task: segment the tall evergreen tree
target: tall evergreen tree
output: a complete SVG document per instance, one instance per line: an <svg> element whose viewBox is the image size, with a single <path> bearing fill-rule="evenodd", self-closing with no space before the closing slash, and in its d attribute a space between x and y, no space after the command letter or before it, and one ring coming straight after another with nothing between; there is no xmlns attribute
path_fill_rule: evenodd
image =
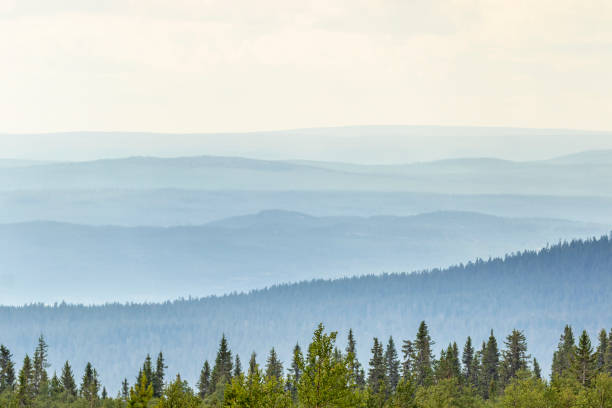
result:
<svg viewBox="0 0 612 408"><path fill-rule="evenodd" d="M432 366L433 360L432 347L434 343L431 338L425 321L421 321L414 344L414 358L413 367L415 378L417 385L426 385L431 382L433 375L433 370Z"/></svg>
<svg viewBox="0 0 612 408"><path fill-rule="evenodd" d="M47 345L43 335L41 334L39 337L37 346L34 353L33 366L34 373L33 376L33 386L36 394L39 392L43 384L47 383L48 379L48 375L46 370L49 366L48 361L48 345Z"/></svg>
<svg viewBox="0 0 612 408"><path fill-rule="evenodd" d="M541 376L541 369L539 364L536 358L534 358L533 361L533 373L535 377L535 378L539 379L543 378Z"/></svg>
<svg viewBox="0 0 612 408"><path fill-rule="evenodd" d="M490 336L483 350L482 357L482 369L481 376L482 374L481 391L485 398L489 398L496 392L499 381L499 359L500 355L496 339L493 333L493 330L491 330Z"/></svg>
<svg viewBox="0 0 612 408"><path fill-rule="evenodd" d="M526 338L523 332L515 329L507 337L505 341L505 350L502 352L504 372L504 383L507 384L511 379L516 378L517 373L521 370L526 370L528 367L528 362L531 356L527 355L527 343Z"/></svg>
<svg viewBox="0 0 612 408"><path fill-rule="evenodd" d="M16 397L18 406L21 407L30 407L35 394L34 381L34 369L30 358L26 353L23 364L18 376L18 381Z"/></svg>
<svg viewBox="0 0 612 408"><path fill-rule="evenodd" d="M386 371L383 346L376 337L373 340L373 345L371 350L372 356L369 362L368 379L368 385L373 393L378 393L381 389L384 390L386 383Z"/></svg>
<svg viewBox="0 0 612 408"><path fill-rule="evenodd" d="M579 338L578 344L575 350L572 368L579 382L584 386L589 385L591 379L595 373L595 367L596 357L594 353L588 333L584 330Z"/></svg>
<svg viewBox="0 0 612 408"><path fill-rule="evenodd" d="M15 385L15 369L14 364L12 360L12 355L8 348L3 345L0 345L0 394L8 390L13 390Z"/></svg>
<svg viewBox="0 0 612 408"><path fill-rule="evenodd" d="M242 366L240 358L238 354L236 354L235 360L234 364L233 377L238 377L242 375L243 374L242 370Z"/></svg>
<svg viewBox="0 0 612 408"><path fill-rule="evenodd" d="M215 389L211 385L211 372L209 364L207 360L206 360L200 373L199 380L197 384L199 397L203 399L210 393Z"/></svg>
<svg viewBox="0 0 612 408"><path fill-rule="evenodd" d="M136 384L140 384L142 378L144 375L147 379L147 387L152 383L154 376L153 366L152 361L150 354L147 354L141 370L139 372L137 379Z"/></svg>
<svg viewBox="0 0 612 408"><path fill-rule="evenodd" d="M57 372L54 371L54 373L50 381L50 392L52 397L57 397L57 395L61 394L64 390L59 379L57 375Z"/></svg>
<svg viewBox="0 0 612 408"><path fill-rule="evenodd" d="M128 401L127 408L147 408L148 404L151 399L153 395L153 387L150 380L146 377L146 373L143 372L143 374L140 379L140 382L130 389L130 397Z"/></svg>
<svg viewBox="0 0 612 408"><path fill-rule="evenodd" d="M413 371L413 364L415 356L413 342L410 340L403 340L402 351L403 356L402 367L402 374L403 378L408 379L412 377Z"/></svg>
<svg viewBox="0 0 612 408"><path fill-rule="evenodd" d="M400 379L400 363L394 341L392 337L389 337L385 352L384 358L385 362L386 374L387 383L389 392L393 392L395 390Z"/></svg>
<svg viewBox="0 0 612 408"><path fill-rule="evenodd" d="M356 383L359 388L363 388L365 385L365 378L363 369L357 357L356 342L352 329L349 330L347 341L347 346L345 350L347 355L352 354L352 362L351 371Z"/></svg>
<svg viewBox="0 0 612 408"><path fill-rule="evenodd" d="M281 361L279 360L276 352L274 348L272 348L267 359L266 368L266 374L265 372L266 377L273 377L277 379L282 378L282 373L283 369Z"/></svg>
<svg viewBox="0 0 612 408"><path fill-rule="evenodd" d="M293 355L291 365L289 369L288 382L288 388L290 392L293 399L295 400L297 393L297 386L300 380L302 372L301 368L303 365L303 355L299 344L296 344L293 351Z"/></svg>
<svg viewBox="0 0 612 408"><path fill-rule="evenodd" d="M250 357L248 371L248 376L251 376L255 374L258 368L258 365L256 361L256 353L254 352L253 351Z"/></svg>
<svg viewBox="0 0 612 408"><path fill-rule="evenodd" d="M476 385L474 369L474 355L475 351L472 344L472 340L469 335L463 348L462 360L463 366L463 376L465 383L474 386Z"/></svg>
<svg viewBox="0 0 612 408"><path fill-rule="evenodd" d="M81 384L80 392L82 397L86 399L89 402L90 406L94 406L95 402L98 398L98 394L100 386L97 372L89 361L86 365L84 373Z"/></svg>
<svg viewBox="0 0 612 408"><path fill-rule="evenodd" d="M553 360L551 369L553 377L560 377L570 372L574 356L575 342L573 332L571 326L566 325L563 334L561 335L559 344L557 350L553 355Z"/></svg>
<svg viewBox="0 0 612 408"><path fill-rule="evenodd" d="M229 348L227 340L223 333L220 343L211 376L211 387L214 388L219 382L229 382L231 379L233 364L231 351Z"/></svg>
<svg viewBox="0 0 612 408"><path fill-rule="evenodd" d="M122 400L126 402L128 400L129 394L129 384L127 380L127 378L124 378L121 385L121 396Z"/></svg>
<svg viewBox="0 0 612 408"><path fill-rule="evenodd" d="M165 370L167 367L164 360L163 353L160 351L157 358L156 365L156 369L154 373L153 372L153 377L151 382L153 387L153 396L158 398L162 395L163 391L165 374Z"/></svg>
<svg viewBox="0 0 612 408"><path fill-rule="evenodd" d="M602 329L599 334L599 339L598 337L599 343L596 352L596 370L599 372L605 372L606 360L606 356L608 348L608 336L606 330Z"/></svg>
<svg viewBox="0 0 612 408"><path fill-rule="evenodd" d="M72 369L68 361L66 361L62 369L60 380L61 385L64 391L70 395L75 396L77 395L77 386L74 377Z"/></svg>

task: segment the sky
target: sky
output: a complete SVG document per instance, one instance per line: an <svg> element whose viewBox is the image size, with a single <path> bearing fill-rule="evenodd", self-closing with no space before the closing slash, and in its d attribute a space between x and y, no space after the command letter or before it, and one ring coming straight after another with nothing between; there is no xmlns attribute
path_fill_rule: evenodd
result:
<svg viewBox="0 0 612 408"><path fill-rule="evenodd" d="M0 133L76 131L233 132L345 125L435 125L502 126L612 130L612 3L608 0L571 1L565 0L512 1L462 0L81 0L0 0Z"/></svg>

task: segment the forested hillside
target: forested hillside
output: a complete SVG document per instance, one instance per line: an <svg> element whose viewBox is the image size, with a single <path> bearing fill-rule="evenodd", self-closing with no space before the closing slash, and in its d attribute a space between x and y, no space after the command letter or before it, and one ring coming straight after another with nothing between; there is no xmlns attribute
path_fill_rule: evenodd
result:
<svg viewBox="0 0 612 408"><path fill-rule="evenodd" d="M159 304L113 304L92 307L62 304L53 306L0 307L0 342L11 349L18 360L34 349L36 340L42 331L47 339L52 370L59 370L65 359L70 358L75 368L82 368L88 360L98 368L102 381L112 389L118 389L120 380L128 373L137 371L147 353L154 354L162 350L168 361L170 376L180 370L183 377L194 383L205 359L213 360L221 335L225 334L233 351L246 360L253 350L264 356L273 345L283 362L289 361L295 342L306 344L319 321L340 331L342 339L351 327L357 336L357 357L364 358L368 355L372 337L385 338L392 334L397 342L412 338L421 320L426 320L437 343L434 347L436 354L451 341L472 336L476 345L487 339L491 329L500 334L508 333L514 328L522 328L530 343L530 350L547 373L559 334L565 324L586 329L593 337L598 329L612 325L612 239L606 236L599 239L563 243L535 252L529 251L487 261L480 261L424 273L358 277L329 281L314 281L273 287L248 293L198 299L187 299ZM113 280L114 285L121 286L125 282L119 277Z"/></svg>
<svg viewBox="0 0 612 408"><path fill-rule="evenodd" d="M0 273L6 284L0 288L1 303L17 305L34 301L49 303L57 301L96 303L111 301L162 301L182 296L207 296L261 288L282 282L286 283L319 278L335 278L365 274L418 270L452 265L470 259L501 256L510 251L539 248L562 239L586 237L608 233L610 226L551 219L507 218L464 212L438 212L405 217L387 216L361 217L316 217L288 211L266 211L255 214L225 219L199 226L165 227L136 227L90 226L45 222L0 225L0 256L2 266Z"/></svg>

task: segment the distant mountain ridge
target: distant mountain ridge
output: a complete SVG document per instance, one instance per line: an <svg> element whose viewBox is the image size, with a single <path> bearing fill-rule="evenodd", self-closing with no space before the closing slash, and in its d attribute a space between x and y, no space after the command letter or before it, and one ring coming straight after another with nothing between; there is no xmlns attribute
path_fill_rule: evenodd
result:
<svg viewBox="0 0 612 408"><path fill-rule="evenodd" d="M514 162L490 158L472 159L457 159L399 165L365 165L331 162L276 161L229 157L202 156L169 158L141 157L47 164L25 167L4 168L0 172L0 191L35 190L131 189L137 190L174 188L211 191L218 190L265 191L345 191L414 192L466 194L542 194L574 196L581 195L612 197L612 183L607 183L612 170L612 156L606 161L607 153L600 153L597 160L580 159L581 155L555 160L523 162Z"/></svg>

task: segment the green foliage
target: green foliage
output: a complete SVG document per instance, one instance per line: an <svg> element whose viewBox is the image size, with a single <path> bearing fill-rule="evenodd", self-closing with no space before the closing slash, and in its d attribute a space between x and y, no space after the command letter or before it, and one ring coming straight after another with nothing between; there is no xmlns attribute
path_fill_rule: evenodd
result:
<svg viewBox="0 0 612 408"><path fill-rule="evenodd" d="M177 375L176 379L167 386L160 397L158 402L155 408L195 408L200 406L201 401L194 393L192 389L188 386L187 382L181 379L180 375Z"/></svg>
<svg viewBox="0 0 612 408"><path fill-rule="evenodd" d="M337 332L332 332L328 334L324 333L323 323L319 325L315 331L305 359L301 368L302 375L298 384L298 400L304 408L328 408L357 407L363 405L363 397L357 389L352 372L354 364L350 355L338 361L333 358Z"/></svg>
<svg viewBox="0 0 612 408"><path fill-rule="evenodd" d="M130 389L130 396L127 405L128 408L147 408L149 402L153 396L153 387L151 383L147 380L146 374L143 373L140 378L140 382Z"/></svg>

